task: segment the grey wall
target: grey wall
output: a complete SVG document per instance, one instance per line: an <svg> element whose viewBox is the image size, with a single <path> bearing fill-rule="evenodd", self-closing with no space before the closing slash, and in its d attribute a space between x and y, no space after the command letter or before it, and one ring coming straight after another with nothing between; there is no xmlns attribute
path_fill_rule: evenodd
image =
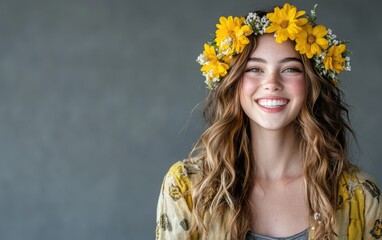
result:
<svg viewBox="0 0 382 240"><path fill-rule="evenodd" d="M147 1L111 0L11 0L0 0L0 239L22 239L45 240L150 239L154 237L156 203L162 178L172 163L185 157L203 129L201 114L193 109L203 98L205 91L202 77L195 59L213 31L220 15L242 15L253 8L270 6L281 1L251 0L234 1L176 0ZM358 138L360 150L354 152L354 161L377 178L382 186L381 166L382 140L381 119L382 85L381 76L382 35L379 18L382 5L380 1L319 1L318 15L320 22L332 28L342 39L351 39L352 61L353 72L342 74L342 87L351 106L351 119ZM314 1L293 1L299 8L311 9Z"/></svg>

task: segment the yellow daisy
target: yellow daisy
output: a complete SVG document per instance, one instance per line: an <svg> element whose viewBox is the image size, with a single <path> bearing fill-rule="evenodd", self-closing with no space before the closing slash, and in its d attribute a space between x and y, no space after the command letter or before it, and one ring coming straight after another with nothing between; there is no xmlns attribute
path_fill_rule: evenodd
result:
<svg viewBox="0 0 382 240"><path fill-rule="evenodd" d="M311 58L316 54L321 54L323 49L324 50L328 48L328 40L323 37L328 33L327 29L323 25L315 26L313 29L312 25L308 24L304 26L303 31L300 32L296 37L296 44L295 49L301 53L302 54L306 54L307 58Z"/></svg>
<svg viewBox="0 0 382 240"><path fill-rule="evenodd" d="M203 54L206 58L207 59L206 64L201 67L201 70L208 80L218 79L225 76L227 73L228 68L229 70L229 65L224 62L221 62L218 58L214 47L207 44L205 44Z"/></svg>
<svg viewBox="0 0 382 240"><path fill-rule="evenodd" d="M275 32L276 38L276 43L282 43L288 39L295 40L296 36L302 29L302 27L309 21L305 18L298 18L305 14L305 11L297 11L296 7L287 3L286 3L281 10L278 6L275 8L273 13L268 13L266 16L271 22L270 26L267 27L265 31L267 33L271 33Z"/></svg>
<svg viewBox="0 0 382 240"><path fill-rule="evenodd" d="M247 38L253 31L251 27L247 25L243 24L245 20L244 16L242 18L229 16L228 18L224 17L220 17L219 22L221 23L216 25L217 28L216 33L216 40L215 38L216 43L219 48L219 52L223 53L225 55L230 55L235 53L237 54L242 52L245 46L249 43L249 39Z"/></svg>
<svg viewBox="0 0 382 240"><path fill-rule="evenodd" d="M342 57L342 54L345 52L346 48L345 44L341 44L339 45L335 45L330 48L328 52L325 56L324 61L324 65L327 70L332 70L338 73L344 69L343 63L345 62L345 58Z"/></svg>

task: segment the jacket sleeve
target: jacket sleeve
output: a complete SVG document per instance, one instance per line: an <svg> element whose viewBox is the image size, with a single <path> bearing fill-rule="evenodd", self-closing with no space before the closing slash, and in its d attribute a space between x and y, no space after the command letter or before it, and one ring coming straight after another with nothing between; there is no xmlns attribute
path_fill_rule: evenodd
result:
<svg viewBox="0 0 382 240"><path fill-rule="evenodd" d="M365 226L363 235L363 239L371 240L378 239L382 239L382 200L380 194L380 190L373 178L367 175L361 182L364 190L365 200L365 207L364 211L365 221Z"/></svg>
<svg viewBox="0 0 382 240"><path fill-rule="evenodd" d="M191 183L187 171L181 161L172 166L164 178L159 196L157 208L156 227L156 240L164 240L191 239L189 228L190 228L191 212L192 205L191 200L191 195L188 193L191 187Z"/></svg>
<svg viewBox="0 0 382 240"><path fill-rule="evenodd" d="M382 232L381 219L382 209L380 191L373 178L366 173L361 171L351 173L343 172L339 185L339 207L337 210L337 220L338 232L337 230L338 239L361 240L361 239L366 240L382 239Z"/></svg>

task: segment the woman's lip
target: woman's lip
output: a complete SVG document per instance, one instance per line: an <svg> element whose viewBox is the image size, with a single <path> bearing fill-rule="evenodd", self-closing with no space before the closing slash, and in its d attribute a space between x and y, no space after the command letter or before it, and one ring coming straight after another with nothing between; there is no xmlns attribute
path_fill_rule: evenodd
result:
<svg viewBox="0 0 382 240"><path fill-rule="evenodd" d="M272 96L268 96L266 97L262 97L255 100L255 101L257 104L263 111L271 113L279 112L283 110L287 105L289 103L289 99L283 98L284 97Z"/></svg>
<svg viewBox="0 0 382 240"><path fill-rule="evenodd" d="M289 99L283 97L275 96L263 96L265 97L260 97L255 99L256 103L258 100L262 100L264 99L269 100L267 99L272 100L284 100L289 101Z"/></svg>

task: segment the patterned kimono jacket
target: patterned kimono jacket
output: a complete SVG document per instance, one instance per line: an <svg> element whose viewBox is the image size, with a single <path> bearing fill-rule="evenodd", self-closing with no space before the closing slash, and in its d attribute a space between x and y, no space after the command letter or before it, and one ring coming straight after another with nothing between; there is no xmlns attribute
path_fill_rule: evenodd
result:
<svg viewBox="0 0 382 240"><path fill-rule="evenodd" d="M380 191L372 178L364 172L360 171L352 174L345 172L343 173L339 183L339 206L336 215L336 222L335 231L339 240L363 240L382 239L382 200L380 196ZM186 192L191 188L191 184L200 179L201 169L201 161L197 162L186 160L175 163L169 170L164 179L159 197L157 208L157 215L156 240L177 240L198 239L197 235L191 234L189 230L192 211L192 196ZM222 229L219 223L215 223L209 237L212 239L229 239L229 229ZM309 235L314 236L314 229L311 229ZM208 218L208 214L205 214L204 218Z"/></svg>

